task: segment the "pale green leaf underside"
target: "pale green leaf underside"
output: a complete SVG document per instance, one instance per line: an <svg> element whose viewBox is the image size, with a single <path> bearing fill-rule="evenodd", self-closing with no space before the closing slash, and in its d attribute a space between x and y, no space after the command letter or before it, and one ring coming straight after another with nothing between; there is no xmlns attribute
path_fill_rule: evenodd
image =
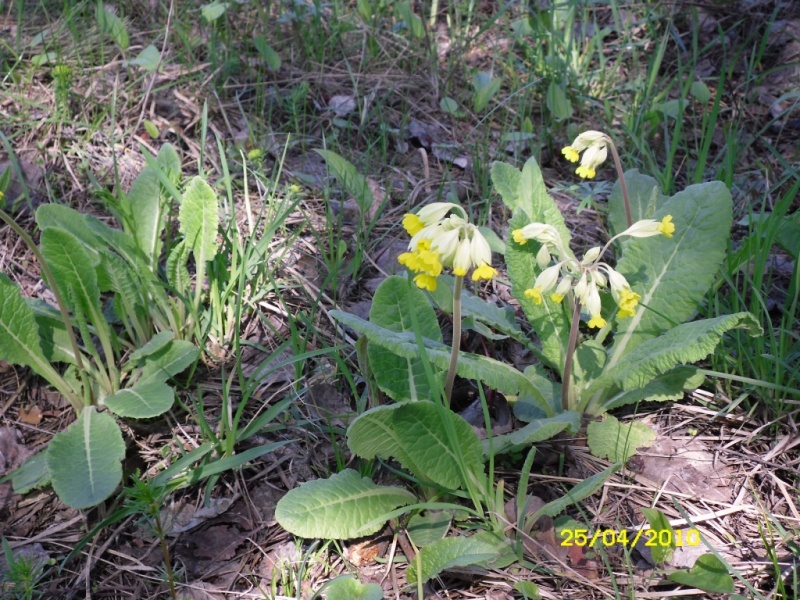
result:
<svg viewBox="0 0 800 600"><path fill-rule="evenodd" d="M191 249L197 262L203 262L212 260L216 254L218 246L217 237L219 224L218 205L217 195L203 178L196 176L191 181L184 194L179 213L180 230L184 234L187 246Z"/></svg>
<svg viewBox="0 0 800 600"><path fill-rule="evenodd" d="M95 265L77 238L65 230L49 228L41 233L41 251L51 271L59 291L64 299L75 310L75 303L79 303L80 311L90 319L95 326L99 326L99 322L102 318L100 303L100 293Z"/></svg>
<svg viewBox="0 0 800 600"><path fill-rule="evenodd" d="M47 451L46 463L51 476L53 488L64 503L73 508L87 508L95 505L107 498L114 492L122 477L122 468L121 463L125 453L125 446L119 427L111 416L106 412L100 413L94 407L90 406L83 409L77 421L66 430L55 435L52 439Z"/></svg>
<svg viewBox="0 0 800 600"><path fill-rule="evenodd" d="M174 389L162 382L153 382L142 385L138 385L132 388L122 390L105 398L105 404L112 412L122 417L137 418L150 418L162 414L171 408L175 399Z"/></svg>
<svg viewBox="0 0 800 600"><path fill-rule="evenodd" d="M348 446L353 453L369 460L377 456L385 459L394 458L417 477L432 482L449 489L463 488L462 468L474 474L482 472L481 444L473 430L465 420L451 411L433 402L415 402L396 405L381 406L370 410L356 418L348 429ZM444 419L448 419L458 441L454 444L449 437Z"/></svg>
<svg viewBox="0 0 800 600"><path fill-rule="evenodd" d="M47 468L46 459L47 450L43 450L25 460L21 466L11 474L12 485L15 492L19 494L25 494L34 489L41 488L50 483L50 474Z"/></svg>
<svg viewBox="0 0 800 600"><path fill-rule="evenodd" d="M461 377L483 381L486 385L508 394L517 395L528 395L540 402L543 410L549 416L553 412L539 390L532 385L523 374L510 365L483 356L461 352L459 356L457 372ZM375 325L348 313L337 311L331 311L331 316L345 325L366 336L371 344L377 344L401 356L410 358L418 356L420 351L415 338L411 332L398 333ZM434 340L423 339L429 360L439 369L447 369L450 359L450 348Z"/></svg>
<svg viewBox="0 0 800 600"><path fill-rule="evenodd" d="M161 215L161 189L155 172L146 166L134 181L127 195L128 210L130 211L133 238L152 268L158 260L161 241L162 220Z"/></svg>
<svg viewBox="0 0 800 600"><path fill-rule="evenodd" d="M706 377L693 366L687 366L683 365L675 368L655 378L643 387L624 391L617 389L612 392L596 411L591 405L588 409L589 414L601 414L617 407L642 401L663 401L676 400L682 398L686 390L696 389L701 386Z"/></svg>
<svg viewBox="0 0 800 600"><path fill-rule="evenodd" d="M414 332L414 315L423 337L441 342L442 336L435 313L423 292L402 277L394 276L386 279L375 292L370 312L370 322L376 325L397 332ZM440 392L431 388L431 383L426 374L423 359L419 356L400 356L381 346L371 343L367 345L370 368L380 389L396 401L419 400L434 400ZM435 384L439 390L443 389L444 370L434 369Z"/></svg>
<svg viewBox="0 0 800 600"><path fill-rule="evenodd" d="M381 518L397 508L415 502L417 497L403 488L378 486L349 468L328 478L310 481L288 492L276 505L275 518L282 527L291 533L306 538L347 539L373 534L382 527Z"/></svg>
<svg viewBox="0 0 800 600"><path fill-rule="evenodd" d="M587 431L588 445L593 455L602 458L606 458L613 462L625 462L635 454L638 447L650 445L656 438L655 432L643 423L636 421L623 424L614 417L609 415L604 421L598 422L594 421L588 424Z"/></svg>

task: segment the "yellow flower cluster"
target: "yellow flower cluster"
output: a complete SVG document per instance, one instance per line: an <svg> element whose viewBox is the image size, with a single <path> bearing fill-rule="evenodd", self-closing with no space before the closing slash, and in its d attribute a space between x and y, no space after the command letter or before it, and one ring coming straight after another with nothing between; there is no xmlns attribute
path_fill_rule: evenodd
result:
<svg viewBox="0 0 800 600"><path fill-rule="evenodd" d="M667 215L661 220L641 220L610 240L604 248L596 247L588 250L581 261L577 260L568 248L564 245L558 232L554 227L540 223L532 223L520 229L512 231L512 237L516 243L523 244L532 239L542 244L536 256L537 262L542 270L536 279L532 288L525 290L524 295L538 305L542 305L546 293L551 292L549 299L559 304L571 290L579 304L586 309L590 317L587 325L591 328L602 328L608 324L601 316L602 308L600 294L601 289L610 289L611 295L618 307L617 319L634 317L641 296L632 290L624 276L600 259L607 248L614 240L622 236L645 237L660 235L670 238L676 232L671 215ZM558 263L549 267L552 253L558 257Z"/></svg>
<svg viewBox="0 0 800 600"><path fill-rule="evenodd" d="M497 275L497 271L491 267L491 250L487 241L478 228L467 221L465 217L454 214L447 215L452 211L464 211L457 204L438 202L425 207L416 214L406 214L403 218L403 226L412 238L407 251L397 258L400 263L416 273L414 281L420 288L432 291L436 290L437 278L445 267L450 268L457 277L464 277L471 269L473 281L490 280Z"/></svg>
<svg viewBox="0 0 800 600"><path fill-rule="evenodd" d="M586 131L578 136L572 144L563 148L562 153L568 161L575 163L580 159L581 163L575 171L581 178L594 178L596 174L596 168L606 160L607 156L607 148L608 138L602 132L596 131ZM583 151L583 157L579 156Z"/></svg>

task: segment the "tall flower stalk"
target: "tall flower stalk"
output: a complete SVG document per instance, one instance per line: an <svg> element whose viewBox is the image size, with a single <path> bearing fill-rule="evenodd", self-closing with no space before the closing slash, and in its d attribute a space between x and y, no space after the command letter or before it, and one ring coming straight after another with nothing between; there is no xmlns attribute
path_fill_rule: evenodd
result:
<svg viewBox="0 0 800 600"><path fill-rule="evenodd" d="M532 239L542 244L535 258L541 270L532 288L525 290L524 295L538 305L543 304L545 294L550 293L550 300L559 304L567 295L573 304L571 322L563 374L562 397L562 410L570 410L574 402L571 380L581 312L584 308L589 315L588 327L600 329L609 327L602 315L601 290L609 290L618 308L617 319L634 317L641 296L633 291L624 276L601 259L610 244L620 237L649 237L657 235L672 237L675 230L671 214L659 221L645 219L632 224L630 203L619 156L611 138L601 132L587 131L577 137L573 143L561 151L570 162L581 162L575 172L582 177L591 178L596 175L596 169L607 157L608 148L610 148L619 177L629 228L612 238L602 247L594 247L587 251L582 259L578 260L553 226L541 223L532 223L512 232L513 240L520 245ZM551 266L554 257L556 262Z"/></svg>
<svg viewBox="0 0 800 600"><path fill-rule="evenodd" d="M416 214L406 214L403 219L403 226L411 237L407 251L398 257L399 262L415 273L414 281L419 288L435 292L438 277L445 267L451 269L455 277L453 300L453 337L450 362L445 385L446 404L450 404L456 372L461 336L461 295L464 277L471 271L473 281L490 280L498 274L491 264L491 250L484 236L476 226L468 222L466 213L458 204L438 202L426 206Z"/></svg>

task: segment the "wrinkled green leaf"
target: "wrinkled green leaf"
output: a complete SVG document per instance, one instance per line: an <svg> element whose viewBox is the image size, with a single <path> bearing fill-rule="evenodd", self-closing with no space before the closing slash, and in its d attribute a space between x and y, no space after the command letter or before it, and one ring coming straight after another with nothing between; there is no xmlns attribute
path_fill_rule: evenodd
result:
<svg viewBox="0 0 800 600"><path fill-rule="evenodd" d="M413 544L417 547L424 547L438 540L443 539L449 529L452 518L452 511L429 510L424 513L419 513L410 517L406 526L406 531Z"/></svg>
<svg viewBox="0 0 800 600"><path fill-rule="evenodd" d="M142 68L149 73L155 71L158 66L160 58L160 53L156 47L151 44L144 48L135 58L130 61L130 64L136 65Z"/></svg>
<svg viewBox="0 0 800 600"><path fill-rule="evenodd" d="M409 583L415 583L419 580L427 581L448 568L474 565L479 566L485 566L504 554L508 553L510 549L508 540L495 535L488 531L482 531L472 536L449 537L438 541L425 547L420 550L418 560L414 560L409 566L407 576Z"/></svg>
<svg viewBox="0 0 800 600"><path fill-rule="evenodd" d="M141 386L151 383L164 382L183 371L195 362L199 355L199 349L190 342L183 340L173 340L168 345L146 357L146 361L141 371L141 375L136 385Z"/></svg>
<svg viewBox="0 0 800 600"><path fill-rule="evenodd" d="M619 364L612 368L608 368L587 390L587 395L614 385L626 390L643 387L658 376L669 371L680 364L697 362L711 354L725 332L735 328L744 328L754 335L761 335L761 327L755 318L749 313L744 312L684 324L674 327L659 337L647 340L641 344Z"/></svg>
<svg viewBox="0 0 800 600"><path fill-rule="evenodd" d="M492 449L495 454L500 454L521 446L526 446L549 439L565 430L576 432L580 429L581 419L579 414L574 411L567 411L553 417L533 420L525 426L510 433L496 436L492 438ZM484 454L488 456L489 446L488 439L483 441Z"/></svg>
<svg viewBox="0 0 800 600"><path fill-rule="evenodd" d="M383 526L379 519L399 507L415 502L417 497L402 488L378 486L367 478L363 478L355 471L347 469L328 478L309 481L290 491L277 503L274 517L282 527L291 533L305 538L348 539L365 536L376 532Z"/></svg>
<svg viewBox="0 0 800 600"><path fill-rule="evenodd" d="M543 412L550 416L553 412L552 408L544 402L540 393L524 375L511 366L484 356L463 352L459 354L457 374L465 378L481 380L490 387L511 395L528 395L535 399L541 399ZM337 311L330 311L331 317L368 337L370 344L376 344L404 357L416 357L420 351L415 338L411 332L395 332L375 325L348 313ZM432 364L440 369L447 369L450 359L450 348L434 340L423 339L428 357Z"/></svg>
<svg viewBox="0 0 800 600"><path fill-rule="evenodd" d="M624 424L609 414L602 422L592 421L587 428L587 443L593 455L602 458L607 458L612 462L619 462L624 463L636 453L637 448L650 445L656 438L655 432L643 423L636 421Z"/></svg>
<svg viewBox="0 0 800 600"><path fill-rule="evenodd" d="M15 492L23 495L34 489L38 489L50 484L51 480L49 471L46 462L46 450L38 452L24 461L22 465L12 473L10 475L12 486Z"/></svg>
<svg viewBox="0 0 800 600"><path fill-rule="evenodd" d="M462 469L476 477L483 472L481 444L471 427L464 419L439 404L431 402L413 402L397 405L381 406L367 411L355 419L348 429L348 446L353 453L369 460L377 456L385 459L394 458L405 468L420 478L450 489L467 486L462 474ZM448 425L455 432L456 444L448 435Z"/></svg>
<svg viewBox="0 0 800 600"><path fill-rule="evenodd" d="M729 190L720 182L711 182L691 186L667 200L651 218L658 220L667 215L672 215L676 230L672 237L629 238L622 243L622 257L616 269L625 276L635 292L642 296L634 317L619 320L614 342L609 355L608 367L613 367L643 342L689 319L695 312L715 278L726 251L732 220L732 202Z"/></svg>
<svg viewBox="0 0 800 600"><path fill-rule="evenodd" d="M48 365L43 352L33 309L28 306L22 297L19 287L12 283L5 273L0 273L0 359L7 361L12 364L31 367L36 373L42 374Z"/></svg>
<svg viewBox="0 0 800 600"><path fill-rule="evenodd" d="M412 311L415 316L423 337L441 342L442 336L435 312L422 291L402 277L395 276L385 279L375 292L370 312L370 322L395 332L413 332ZM434 369L435 384L439 389L432 389L426 374L422 356L400 356L385 348L375 344L369 344L367 348L370 367L381 390L397 401L418 400L432 400L437 398L444 384L444 370Z"/></svg>

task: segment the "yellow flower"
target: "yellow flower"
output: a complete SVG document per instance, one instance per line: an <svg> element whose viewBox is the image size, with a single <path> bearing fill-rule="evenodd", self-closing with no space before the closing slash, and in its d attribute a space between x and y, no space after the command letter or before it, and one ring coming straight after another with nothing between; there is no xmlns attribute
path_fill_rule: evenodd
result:
<svg viewBox="0 0 800 600"><path fill-rule="evenodd" d="M553 302L559 304L563 301L564 296L556 293L552 293L550 297Z"/></svg>
<svg viewBox="0 0 800 600"><path fill-rule="evenodd" d="M409 213L404 216L402 222L403 226L410 236L414 236L425 227L422 221L418 216L414 214Z"/></svg>
<svg viewBox="0 0 800 600"><path fill-rule="evenodd" d="M437 286L437 281L436 277L426 274L418 274L414 279L414 281L418 287L422 289L426 289L432 292L436 290Z"/></svg>
<svg viewBox="0 0 800 600"><path fill-rule="evenodd" d="M579 159L579 152L571 146L567 146L562 149L562 153L569 162L577 162Z"/></svg>
<svg viewBox="0 0 800 600"><path fill-rule="evenodd" d="M662 233L665 237L670 238L672 237L675 231L675 226L672 222L672 215L666 215L662 220L658 227L658 231Z"/></svg>
<svg viewBox="0 0 800 600"><path fill-rule="evenodd" d="M577 162L580 157L581 164L575 171L581 178L594 178L596 174L596 168L606 160L607 156L607 147L608 139L602 132L589 130L579 135L571 145L562 149L565 158L571 162ZM583 156L579 157L581 152L583 152Z"/></svg>
<svg viewBox="0 0 800 600"><path fill-rule="evenodd" d="M535 287L524 291L524 296L530 299L537 305L541 305L543 302L542 289Z"/></svg>
<svg viewBox="0 0 800 600"><path fill-rule="evenodd" d="M485 280L489 280L497 276L497 271L489 265L484 263L474 270L472 276L473 281Z"/></svg>
<svg viewBox="0 0 800 600"><path fill-rule="evenodd" d="M591 328L601 328L606 326L607 322L602 318L600 314L593 314L587 325Z"/></svg>
<svg viewBox="0 0 800 600"><path fill-rule="evenodd" d="M675 226L672 222L672 215L666 215L661 222L652 219L640 220L624 231L613 238L611 240L624 236L628 236L640 238L649 237L662 234L667 238L671 238L675 231Z"/></svg>

